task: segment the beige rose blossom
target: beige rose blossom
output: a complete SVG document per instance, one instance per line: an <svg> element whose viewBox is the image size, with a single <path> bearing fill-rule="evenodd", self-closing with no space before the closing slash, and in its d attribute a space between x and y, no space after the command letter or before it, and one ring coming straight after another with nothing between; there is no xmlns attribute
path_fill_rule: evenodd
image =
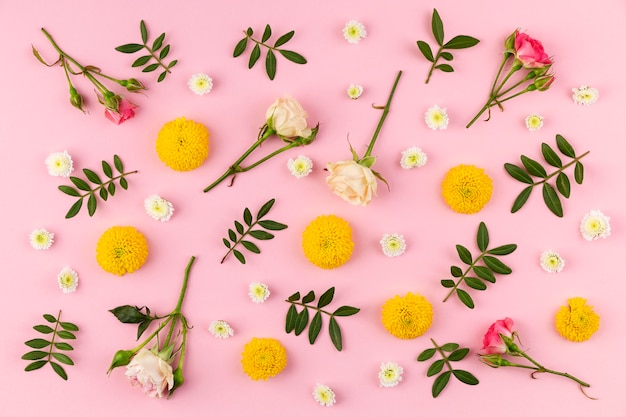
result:
<svg viewBox="0 0 626 417"><path fill-rule="evenodd" d="M127 365L125 374L130 380L133 385L140 384L146 395L160 398L173 388L174 382L172 367L164 360L150 350L143 348L133 357L131 362Z"/></svg>
<svg viewBox="0 0 626 417"><path fill-rule="evenodd" d="M327 168L330 174L326 179L326 182L334 193L343 199L354 205L367 205L377 194L377 181L371 169L361 165L352 159L345 161L340 161L333 163L328 163Z"/></svg>
<svg viewBox="0 0 626 417"><path fill-rule="evenodd" d="M287 95L283 98L279 98L270 106L266 112L267 125L278 134L277 135L283 138L308 137L312 134L312 129L307 126L306 120L308 116L298 101Z"/></svg>

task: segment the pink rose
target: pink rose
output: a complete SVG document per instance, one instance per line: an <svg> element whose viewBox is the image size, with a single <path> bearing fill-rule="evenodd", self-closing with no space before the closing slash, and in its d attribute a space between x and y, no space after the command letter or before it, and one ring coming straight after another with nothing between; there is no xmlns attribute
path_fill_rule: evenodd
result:
<svg viewBox="0 0 626 417"><path fill-rule="evenodd" d="M541 68L552 64L552 61L545 52L542 43L532 38L525 33L521 33L516 29L515 36L514 46L516 53L516 57L522 64L524 68Z"/></svg>
<svg viewBox="0 0 626 417"><path fill-rule="evenodd" d="M328 163L327 169L331 174L326 178L326 182L335 194L352 204L357 205L367 205L373 196L376 196L377 186L376 178L370 168L363 166L352 160L346 161L339 161L335 163Z"/></svg>
<svg viewBox="0 0 626 417"><path fill-rule="evenodd" d="M172 389L174 382L172 367L158 355L147 349L143 348L133 357L131 362L127 365L125 374L130 380L133 385L140 384L145 394L151 397L156 397L161 398L167 391Z"/></svg>
<svg viewBox="0 0 626 417"><path fill-rule="evenodd" d="M502 336L511 339L513 338L513 328L514 324L513 320L507 317L503 320L498 320L491 325L484 337L483 342L483 346L479 353L481 355L500 354L508 352L508 347Z"/></svg>
<svg viewBox="0 0 626 417"><path fill-rule="evenodd" d="M105 117L118 125L127 120L133 118L135 114L134 108L138 107L128 100L124 98L120 98L117 111L112 110L108 108L105 109Z"/></svg>

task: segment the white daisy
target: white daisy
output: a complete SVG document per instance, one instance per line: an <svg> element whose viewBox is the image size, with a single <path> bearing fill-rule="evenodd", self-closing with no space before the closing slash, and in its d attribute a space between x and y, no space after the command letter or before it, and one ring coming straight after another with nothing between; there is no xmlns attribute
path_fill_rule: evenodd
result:
<svg viewBox="0 0 626 417"><path fill-rule="evenodd" d="M583 238L589 241L596 240L600 238L605 238L609 236L611 232L610 223L610 218L598 210L592 210L585 214L585 215L581 221L580 226L580 230Z"/></svg>
<svg viewBox="0 0 626 417"><path fill-rule="evenodd" d="M191 76L188 82L188 85L192 92L193 92L197 95L205 95L209 93L212 89L213 85L213 80L206 74L202 73L198 73Z"/></svg>
<svg viewBox="0 0 626 417"><path fill-rule="evenodd" d="M299 155L296 159L289 159L287 163L288 168L292 175L293 175L297 178L301 178L307 176L312 172L313 164L311 159L303 155Z"/></svg>
<svg viewBox="0 0 626 417"><path fill-rule="evenodd" d="M347 92L347 94L350 98L354 100L358 99L361 95L363 91L363 87L361 85L357 84L352 84L348 87Z"/></svg>
<svg viewBox="0 0 626 417"><path fill-rule="evenodd" d="M381 364L380 371L378 375L379 381L381 387L393 387L397 385L402 379L403 368L396 363L392 362L386 362Z"/></svg>
<svg viewBox="0 0 626 417"><path fill-rule="evenodd" d="M525 120L526 126L530 131L536 131L540 129L543 125L543 117L539 115L535 114L527 116Z"/></svg>
<svg viewBox="0 0 626 417"><path fill-rule="evenodd" d="M597 101L599 97L599 93L597 89L583 85L579 88L572 88L573 93L572 97L576 104L587 105L593 104Z"/></svg>
<svg viewBox="0 0 626 417"><path fill-rule="evenodd" d="M49 232L45 229L41 228L42 229L36 229L31 232L29 236L30 243L33 248L37 250L46 250L50 248L54 241L54 233Z"/></svg>
<svg viewBox="0 0 626 417"><path fill-rule="evenodd" d="M226 339L234 335L234 332L230 325L224 320L215 320L210 323L208 330L217 338Z"/></svg>
<svg viewBox="0 0 626 417"><path fill-rule="evenodd" d="M314 388L313 393L313 397L320 405L329 407L335 404L336 400L334 391L329 387L325 385L318 383Z"/></svg>
<svg viewBox="0 0 626 417"><path fill-rule="evenodd" d="M392 234L384 234L380 242L384 254L389 257L395 257L400 255L404 253L406 248L406 244L404 239L402 235L396 233Z"/></svg>
<svg viewBox="0 0 626 417"><path fill-rule="evenodd" d="M427 154L418 147L414 146L403 151L402 150L400 164L402 168L406 169L410 169L416 167L421 167L426 164L427 160Z"/></svg>
<svg viewBox="0 0 626 417"><path fill-rule="evenodd" d="M69 177L69 176L73 170L73 162L71 157L67 151L57 152L51 154L46 158L45 163L47 167L49 174L53 176Z"/></svg>
<svg viewBox="0 0 626 417"><path fill-rule="evenodd" d="M144 200L144 206L147 214L156 220L159 220L164 222L169 220L173 214L174 210L172 203L155 194L153 194Z"/></svg>
<svg viewBox="0 0 626 417"><path fill-rule="evenodd" d="M358 44L360 40L366 37L367 33L363 24L356 20L352 20L347 22L343 30L343 34L345 38L349 43L354 44Z"/></svg>
<svg viewBox="0 0 626 417"><path fill-rule="evenodd" d="M57 276L57 280L59 284L60 289L65 293L70 293L76 291L78 284L79 279L78 275L75 271L68 267L64 267Z"/></svg>
<svg viewBox="0 0 626 417"><path fill-rule="evenodd" d="M545 250L540 256L540 264L541 268L547 272L552 273L556 273L561 272L565 265L565 261L558 253L551 250Z"/></svg>
<svg viewBox="0 0 626 417"><path fill-rule="evenodd" d="M445 108L440 108L437 104L432 107L428 108L425 114L425 120L428 127L433 130L444 130L448 127L449 119Z"/></svg>
<svg viewBox="0 0 626 417"><path fill-rule="evenodd" d="M270 291L267 285L263 283L259 282L253 282L249 284L249 295L252 301L256 303L262 303L270 296Z"/></svg>

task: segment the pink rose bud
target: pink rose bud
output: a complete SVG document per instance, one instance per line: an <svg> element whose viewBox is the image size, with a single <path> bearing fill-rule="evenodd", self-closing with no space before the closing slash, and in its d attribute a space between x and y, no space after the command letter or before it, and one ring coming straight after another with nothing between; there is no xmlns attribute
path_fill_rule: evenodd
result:
<svg viewBox="0 0 626 417"><path fill-rule="evenodd" d="M105 109L105 117L118 125L129 119L133 118L135 115L135 110L134 110L137 106L128 100L124 98L120 97L119 105L117 111L114 111L109 108Z"/></svg>
<svg viewBox="0 0 626 417"><path fill-rule="evenodd" d="M544 91L548 90L555 79L555 75L547 75L539 77L533 81L535 82L533 83L538 91Z"/></svg>
<svg viewBox="0 0 626 417"><path fill-rule="evenodd" d="M522 64L526 68L541 68L552 64L553 62L545 52L541 42L532 38L526 34L517 32L516 30L514 46L516 53L516 57Z"/></svg>

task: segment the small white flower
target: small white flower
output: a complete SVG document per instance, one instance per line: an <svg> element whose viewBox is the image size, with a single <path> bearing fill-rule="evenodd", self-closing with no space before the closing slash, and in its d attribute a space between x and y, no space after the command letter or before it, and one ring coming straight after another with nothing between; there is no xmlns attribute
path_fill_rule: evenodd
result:
<svg viewBox="0 0 626 417"><path fill-rule="evenodd" d="M76 291L78 284L79 279L78 275L75 271L68 267L64 267L57 276L57 280L59 284L60 289L65 293L70 293Z"/></svg>
<svg viewBox="0 0 626 417"><path fill-rule="evenodd" d="M336 400L334 391L329 387L325 385L318 383L314 388L313 393L313 397L316 402L323 406L327 406L329 407L335 404Z"/></svg>
<svg viewBox="0 0 626 417"><path fill-rule="evenodd" d="M71 157L67 151L57 152L51 154L46 158L45 163L47 167L49 174L53 176L69 177L69 176L73 170L73 162Z"/></svg>
<svg viewBox="0 0 626 417"><path fill-rule="evenodd" d="M234 332L230 325L224 320L215 320L210 323L208 330L217 338L226 339L234 335Z"/></svg>
<svg viewBox="0 0 626 417"><path fill-rule="evenodd" d="M540 129L543 125L543 117L537 114L535 114L527 116L525 120L526 126L530 131L536 131Z"/></svg>
<svg viewBox="0 0 626 417"><path fill-rule="evenodd" d="M386 362L381 364L380 371L378 375L381 388L382 387L393 387L397 385L402 379L403 368L396 363L392 362Z"/></svg>
<svg viewBox="0 0 626 417"><path fill-rule="evenodd" d="M313 164L311 159L303 155L299 155L296 159L289 159L287 163L288 168L292 175L293 175L297 178L301 178L307 176L312 172Z"/></svg>
<svg viewBox="0 0 626 417"><path fill-rule="evenodd" d="M437 104L432 107L428 108L425 114L425 120L428 127L433 130L444 130L448 127L449 119L445 108L440 108Z"/></svg>
<svg viewBox="0 0 626 417"><path fill-rule="evenodd" d="M188 85L192 92L193 92L197 95L205 95L209 93L212 89L213 85L213 80L206 74L202 73L198 73L191 76L188 82Z"/></svg>
<svg viewBox="0 0 626 417"><path fill-rule="evenodd" d="M34 249L39 250L46 250L50 248L54 241L54 233L50 232L43 228L33 230L29 235L30 244Z"/></svg>
<svg viewBox="0 0 626 417"><path fill-rule="evenodd" d="M581 221L580 226L580 230L583 238L589 241L596 240L600 238L605 238L609 236L611 232L610 223L610 218L598 210L592 210L585 214L585 215Z"/></svg>
<svg viewBox="0 0 626 417"><path fill-rule="evenodd" d="M343 34L345 38L349 43L354 44L358 44L360 40L366 37L367 33L365 28L363 24L356 20L352 20L347 22L343 30Z"/></svg>
<svg viewBox="0 0 626 417"><path fill-rule="evenodd" d="M354 100L358 99L361 95L363 91L363 87L361 85L357 84L352 84L348 87L347 92L347 94L350 98Z"/></svg>
<svg viewBox="0 0 626 417"><path fill-rule="evenodd" d="M401 154L402 156L400 162L401 167L405 169L409 169L417 167L421 167L425 165L427 161L427 154L418 147L414 146L405 150Z"/></svg>
<svg viewBox="0 0 626 417"><path fill-rule="evenodd" d="M256 303L262 303L270 296L270 291L267 285L263 283L259 282L252 282L249 286L249 295L252 301Z"/></svg>
<svg viewBox="0 0 626 417"><path fill-rule="evenodd" d="M155 194L153 194L144 200L144 206L147 214L156 220L159 220L164 222L169 220L173 214L174 210L172 203L166 200Z"/></svg>
<svg viewBox="0 0 626 417"><path fill-rule="evenodd" d="M558 253L551 250L545 250L540 256L540 264L541 268L547 272L552 273L556 273L561 272L565 265L565 261Z"/></svg>
<svg viewBox="0 0 626 417"><path fill-rule="evenodd" d="M583 85L581 87L572 89L573 93L572 97L576 104L585 105L589 105L595 103L599 97L599 93L597 89Z"/></svg>
<svg viewBox="0 0 626 417"><path fill-rule="evenodd" d="M384 234L380 242L384 254L389 257L393 257L398 256L404 253L406 248L406 244L404 239L402 235L396 233L392 234Z"/></svg>

